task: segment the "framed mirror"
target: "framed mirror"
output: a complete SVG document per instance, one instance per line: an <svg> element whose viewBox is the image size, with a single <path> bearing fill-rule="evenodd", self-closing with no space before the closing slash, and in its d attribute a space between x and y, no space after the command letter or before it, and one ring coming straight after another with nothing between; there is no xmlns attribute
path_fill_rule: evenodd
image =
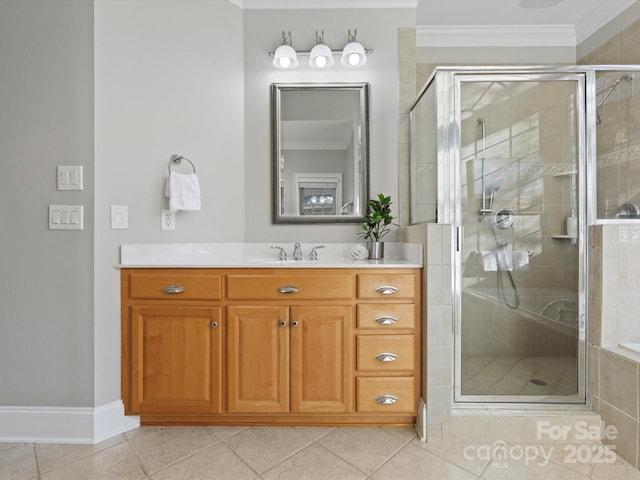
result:
<svg viewBox="0 0 640 480"><path fill-rule="evenodd" d="M365 217L369 192L369 125L368 102L369 88L367 83L311 83L307 84L271 84L272 113L272 201L273 223L360 223Z"/></svg>

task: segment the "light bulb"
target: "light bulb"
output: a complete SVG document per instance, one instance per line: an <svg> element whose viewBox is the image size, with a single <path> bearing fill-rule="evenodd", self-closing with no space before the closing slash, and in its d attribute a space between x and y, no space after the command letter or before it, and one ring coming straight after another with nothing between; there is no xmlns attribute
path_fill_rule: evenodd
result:
<svg viewBox="0 0 640 480"><path fill-rule="evenodd" d="M309 64L312 68L321 69L330 68L334 62L331 50L327 45L323 44L317 44L310 52Z"/></svg>
<svg viewBox="0 0 640 480"><path fill-rule="evenodd" d="M342 55L341 62L343 66L350 68L354 68L362 66L366 61L366 53L363 46L357 42L349 42L344 48Z"/></svg>
<svg viewBox="0 0 640 480"><path fill-rule="evenodd" d="M298 64L297 55L294 49L289 45L284 44L279 46L274 53L274 57L273 64L275 68L282 69L291 69L297 67Z"/></svg>
<svg viewBox="0 0 640 480"><path fill-rule="evenodd" d="M279 60L279 64L281 68L286 69L290 67L291 63L291 59L288 57L281 57Z"/></svg>

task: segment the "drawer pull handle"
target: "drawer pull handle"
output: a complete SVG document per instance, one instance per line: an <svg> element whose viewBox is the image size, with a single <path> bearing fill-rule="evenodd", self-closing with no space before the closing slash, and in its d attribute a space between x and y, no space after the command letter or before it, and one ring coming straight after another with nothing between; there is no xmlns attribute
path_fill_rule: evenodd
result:
<svg viewBox="0 0 640 480"><path fill-rule="evenodd" d="M299 323L298 321L293 321L292 324L293 327L298 327Z"/></svg>
<svg viewBox="0 0 640 480"><path fill-rule="evenodd" d="M398 401L398 397L392 395L386 394L387 395L382 395L375 398L376 402L380 404L386 405L390 405L395 403Z"/></svg>
<svg viewBox="0 0 640 480"><path fill-rule="evenodd" d="M375 356L375 357L378 361L385 362L392 362L397 360L398 359L398 355L393 353L381 353Z"/></svg>
<svg viewBox="0 0 640 480"><path fill-rule="evenodd" d="M168 294L177 294L182 293L186 291L186 288L178 285L169 285L163 289L164 292Z"/></svg>
<svg viewBox="0 0 640 480"><path fill-rule="evenodd" d="M287 322L283 320L284 321L280 321L279 325L282 327L286 327L287 326Z"/></svg>
<svg viewBox="0 0 640 480"><path fill-rule="evenodd" d="M215 329L216 328L218 327L218 323L214 321L212 322L211 323L211 328Z"/></svg>
<svg viewBox="0 0 640 480"><path fill-rule="evenodd" d="M295 286L282 286L277 289L278 293L287 294L292 294L296 293L300 291L300 288Z"/></svg>
<svg viewBox="0 0 640 480"><path fill-rule="evenodd" d="M374 291L383 295L390 295L396 293L398 290L398 288L393 286L387 285L385 286L380 286L375 288Z"/></svg>
<svg viewBox="0 0 640 480"><path fill-rule="evenodd" d="M390 325L394 324L399 321L396 317L388 316L380 316L382 317L378 317L374 320L381 325Z"/></svg>

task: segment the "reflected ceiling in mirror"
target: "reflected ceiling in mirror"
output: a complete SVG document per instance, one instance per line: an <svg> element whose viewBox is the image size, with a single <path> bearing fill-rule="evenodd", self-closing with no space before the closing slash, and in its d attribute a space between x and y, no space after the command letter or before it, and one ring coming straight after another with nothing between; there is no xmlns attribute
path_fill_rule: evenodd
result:
<svg viewBox="0 0 640 480"><path fill-rule="evenodd" d="M306 84L271 84L272 113L272 206L274 223L358 223L364 220L369 195L368 100L368 83L310 83Z"/></svg>

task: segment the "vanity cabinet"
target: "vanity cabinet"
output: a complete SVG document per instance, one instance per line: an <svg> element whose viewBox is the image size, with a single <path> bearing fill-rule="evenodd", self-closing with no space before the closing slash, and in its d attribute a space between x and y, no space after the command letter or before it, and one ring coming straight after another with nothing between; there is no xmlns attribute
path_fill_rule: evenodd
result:
<svg viewBox="0 0 640 480"><path fill-rule="evenodd" d="M229 413L294 412L347 412L353 410L351 327L353 321L352 306L250 306L236 307L232 306L228 308L227 373L227 387L228 409Z"/></svg>
<svg viewBox="0 0 640 480"><path fill-rule="evenodd" d="M419 387L419 360L420 269L414 268L123 268L122 273L122 390L126 414L140 414L142 424L186 424L233 425L251 424L324 425L385 424L412 425L416 415Z"/></svg>
<svg viewBox="0 0 640 480"><path fill-rule="evenodd" d="M136 367L130 369L130 409L132 413L192 412L205 413L220 413L222 405L222 346L221 307L167 306L153 306L141 305L131 307L130 314L131 365Z"/></svg>
<svg viewBox="0 0 640 480"><path fill-rule="evenodd" d="M419 383L419 344L418 340L419 296L419 277L411 273L377 273L358 274L358 303L356 344L357 358L357 412L385 412L390 413L415 412ZM361 303L369 300L374 303Z"/></svg>

